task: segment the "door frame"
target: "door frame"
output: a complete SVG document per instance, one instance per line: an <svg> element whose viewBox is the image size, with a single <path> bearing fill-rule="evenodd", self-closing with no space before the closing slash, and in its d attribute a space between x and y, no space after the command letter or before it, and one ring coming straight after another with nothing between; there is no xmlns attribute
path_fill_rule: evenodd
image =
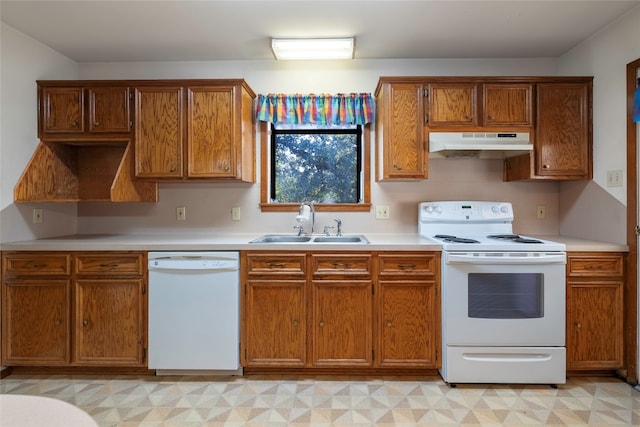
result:
<svg viewBox="0 0 640 427"><path fill-rule="evenodd" d="M638 224L638 172L637 125L633 120L633 108L636 86L636 82L640 68L640 58L627 64L627 181L627 242L629 249L627 263L627 273L624 292L624 331L626 378L627 382L637 384L639 379L637 370L638 358L638 317L637 313L638 307L638 236L635 229Z"/></svg>

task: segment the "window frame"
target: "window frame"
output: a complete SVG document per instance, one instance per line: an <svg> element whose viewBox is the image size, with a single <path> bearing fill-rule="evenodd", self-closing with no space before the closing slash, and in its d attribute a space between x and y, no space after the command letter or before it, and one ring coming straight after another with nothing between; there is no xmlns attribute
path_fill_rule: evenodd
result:
<svg viewBox="0 0 640 427"><path fill-rule="evenodd" d="M260 147L260 207L262 212L297 212L300 205L299 203L270 203L271 165L271 123L259 121ZM362 160L362 202L356 203L321 203L319 202L314 205L316 211L337 212L368 212L371 208L370 183L371 179L370 174L370 156L371 124L362 125L362 146L361 150Z"/></svg>

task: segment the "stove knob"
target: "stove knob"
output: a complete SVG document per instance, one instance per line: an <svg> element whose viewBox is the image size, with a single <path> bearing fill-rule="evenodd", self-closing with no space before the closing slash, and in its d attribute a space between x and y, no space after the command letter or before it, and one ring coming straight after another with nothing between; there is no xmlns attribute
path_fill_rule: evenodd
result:
<svg viewBox="0 0 640 427"><path fill-rule="evenodd" d="M436 213L440 214L442 212L442 208L440 206L436 206L434 209Z"/></svg>
<svg viewBox="0 0 640 427"><path fill-rule="evenodd" d="M503 213L508 213L509 210L508 207L503 205L502 207L501 205L500 211Z"/></svg>
<svg viewBox="0 0 640 427"><path fill-rule="evenodd" d="M433 212L433 207L431 206L426 206L425 209L426 212L430 214Z"/></svg>
<svg viewBox="0 0 640 427"><path fill-rule="evenodd" d="M491 211L494 213L498 213L499 211L499 210L498 206L495 205L491 207Z"/></svg>

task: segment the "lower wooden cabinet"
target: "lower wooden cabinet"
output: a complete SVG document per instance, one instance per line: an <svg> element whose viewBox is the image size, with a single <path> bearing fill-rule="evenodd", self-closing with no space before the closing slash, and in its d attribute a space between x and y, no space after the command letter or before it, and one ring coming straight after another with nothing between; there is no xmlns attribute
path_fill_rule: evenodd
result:
<svg viewBox="0 0 640 427"><path fill-rule="evenodd" d="M4 252L2 258L2 364L10 366L110 366L142 367L146 362L146 281L145 254L141 252L91 252L87 253L43 252Z"/></svg>
<svg viewBox="0 0 640 427"><path fill-rule="evenodd" d="M567 258L567 311L566 328L567 370L610 370L623 368L624 340L623 320L624 312L623 296L624 282L624 253L573 253L569 252Z"/></svg>
<svg viewBox="0 0 640 427"><path fill-rule="evenodd" d="M440 344L440 302L438 293L440 254L436 252L268 252L252 251L241 254L241 280L244 291L242 325L243 366L250 368L279 368L336 369L356 368L379 369L434 369L440 366L437 354Z"/></svg>

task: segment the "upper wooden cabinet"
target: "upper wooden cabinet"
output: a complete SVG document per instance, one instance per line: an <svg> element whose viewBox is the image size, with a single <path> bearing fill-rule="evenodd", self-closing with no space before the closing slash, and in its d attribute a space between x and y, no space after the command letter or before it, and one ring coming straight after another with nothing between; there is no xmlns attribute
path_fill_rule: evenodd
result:
<svg viewBox="0 0 640 427"><path fill-rule="evenodd" d="M76 85L71 82L56 82L38 81L39 107L39 139L46 141L83 141L109 137L130 137L131 133L130 100L130 91L128 86L124 85L119 86L108 84L104 86L98 85Z"/></svg>
<svg viewBox="0 0 640 427"><path fill-rule="evenodd" d="M592 178L592 78L577 78L554 82L542 82L536 84L536 121L533 153L511 158L505 160L505 180L584 180Z"/></svg>
<svg viewBox="0 0 640 427"><path fill-rule="evenodd" d="M592 77L381 77L375 92L377 107L376 150L378 154L377 169L377 180L427 179L428 160L429 131L450 132L528 132L534 148L532 153L505 159L504 180L575 180L592 178L592 138L591 133Z"/></svg>
<svg viewBox="0 0 640 427"><path fill-rule="evenodd" d="M483 104L483 114L482 123L486 126L531 126L533 122L533 114L532 101L533 85L524 83L520 84L514 83L491 83L487 84L483 84L483 94L482 98Z"/></svg>
<svg viewBox="0 0 640 427"><path fill-rule="evenodd" d="M419 83L386 83L379 87L377 94L376 149L378 154L376 166L377 180L396 179L422 179L427 178L427 152L423 128L424 124L423 85Z"/></svg>
<svg viewBox="0 0 640 427"><path fill-rule="evenodd" d="M138 86L134 88L135 110L135 169L137 178L169 179L218 178L239 180L249 182L255 182L255 137L252 104L255 95L242 81L224 80L164 86L157 83L151 86Z"/></svg>
<svg viewBox="0 0 640 427"><path fill-rule="evenodd" d="M477 84L460 82L458 83L437 83L429 84L425 92L428 107L426 112L425 121L426 125L430 127L451 126L478 126L477 99Z"/></svg>

